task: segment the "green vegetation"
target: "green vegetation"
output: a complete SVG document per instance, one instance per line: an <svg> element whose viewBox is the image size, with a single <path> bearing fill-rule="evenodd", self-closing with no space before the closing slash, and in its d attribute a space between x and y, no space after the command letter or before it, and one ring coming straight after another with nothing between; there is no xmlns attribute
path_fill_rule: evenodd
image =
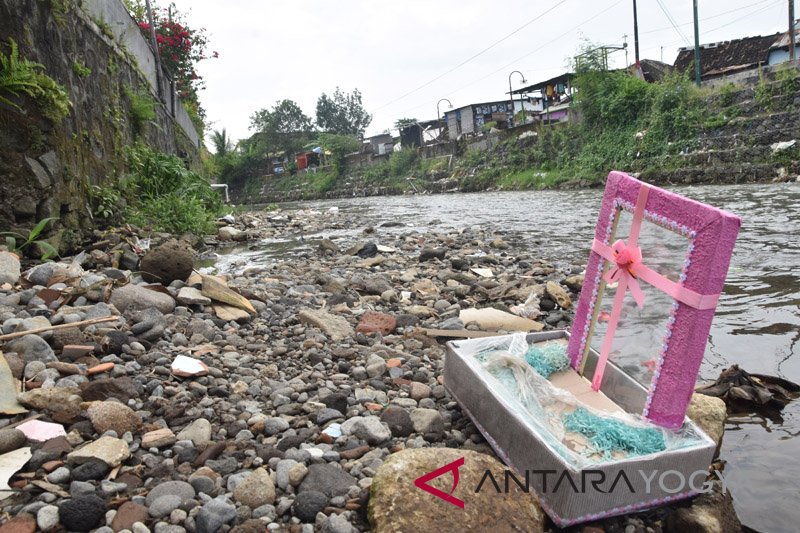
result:
<svg viewBox="0 0 800 533"><path fill-rule="evenodd" d="M72 67L74 73L81 78L85 78L91 75L91 69L87 67L79 60L74 60Z"/></svg>
<svg viewBox="0 0 800 533"><path fill-rule="evenodd" d="M19 97L24 94L34 99L40 107L44 116L57 124L69 115L71 105L66 90L44 72L45 68L42 64L19 58L17 43L12 39L8 40L10 51L8 57L0 51L0 102L21 111L22 107L5 96Z"/></svg>
<svg viewBox="0 0 800 533"><path fill-rule="evenodd" d="M317 144L330 153L329 160L332 167L332 171L335 176L340 176L344 173L346 156L351 153L358 151L361 145L357 137L346 135L341 135L326 133L322 133L317 137L317 142L311 144Z"/></svg>
<svg viewBox="0 0 800 533"><path fill-rule="evenodd" d="M134 92L131 88L124 88L125 95L129 102L129 118L137 135L141 135L144 131L146 124L155 123L156 118L155 103L152 97L148 92L142 91Z"/></svg>
<svg viewBox="0 0 800 533"><path fill-rule="evenodd" d="M50 221L57 220L56 217L42 219L30 231L27 236L14 232L4 232L0 234L4 236L6 245L9 251L16 254L21 257L27 252L33 248L38 247L42 254L40 258L44 261L54 257L58 256L58 251L48 242L38 238Z"/></svg>
<svg viewBox="0 0 800 533"><path fill-rule="evenodd" d="M187 169L178 157L158 152L143 146L138 146L129 150L128 159L131 173L121 186L121 196L127 203L124 219L141 226L150 226L155 230L176 233L188 232L198 234L213 232L215 219L221 212L223 206L221 196L209 186L208 181L196 173ZM107 200L113 200L113 193L95 195L101 199L95 207L106 210L102 207Z"/></svg>
<svg viewBox="0 0 800 533"><path fill-rule="evenodd" d="M791 95L800 89L800 76L797 69L787 64L779 68L775 72L775 81L769 83L761 71L760 76L759 83L755 91L755 99L764 110L772 111L774 106L774 101L776 97L787 96Z"/></svg>

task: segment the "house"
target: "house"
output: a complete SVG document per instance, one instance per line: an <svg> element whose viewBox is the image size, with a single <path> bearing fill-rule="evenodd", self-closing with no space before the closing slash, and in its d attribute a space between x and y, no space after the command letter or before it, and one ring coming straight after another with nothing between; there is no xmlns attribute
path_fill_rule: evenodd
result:
<svg viewBox="0 0 800 533"><path fill-rule="evenodd" d="M370 137L364 140L362 148L362 153L371 153L374 155L384 155L393 152L394 141L391 134L385 133Z"/></svg>
<svg viewBox="0 0 800 533"><path fill-rule="evenodd" d="M707 80L756 69L761 66L774 65L787 61L789 57L789 31L765 36L757 36L700 45L701 80ZM675 69L681 72L687 72L691 75L694 71L694 47L686 47L680 49L674 64ZM797 22L794 29L796 37L800 39L798 32L800 26ZM799 51L796 44L795 51Z"/></svg>
<svg viewBox="0 0 800 533"><path fill-rule="evenodd" d="M407 124L403 126L399 129L401 146L404 148L411 148L420 147L432 142L435 142L439 140L443 132L445 123L441 120L429 120L427 121L419 121Z"/></svg>
<svg viewBox="0 0 800 533"><path fill-rule="evenodd" d="M512 95L532 93L538 93L537 101L542 103L538 111L537 119L547 123L564 121L569 120L569 110L570 104L574 90L572 84L575 74L568 72L552 78L512 91Z"/></svg>
<svg viewBox="0 0 800 533"><path fill-rule="evenodd" d="M446 111L444 115L444 120L448 129L448 137L452 140L457 139L460 135L481 133L484 124L493 123L499 129L507 128L514 114L523 110L527 113L535 111L534 104L529 100L523 100L522 105L519 100L512 101L506 100L498 101L472 104Z"/></svg>

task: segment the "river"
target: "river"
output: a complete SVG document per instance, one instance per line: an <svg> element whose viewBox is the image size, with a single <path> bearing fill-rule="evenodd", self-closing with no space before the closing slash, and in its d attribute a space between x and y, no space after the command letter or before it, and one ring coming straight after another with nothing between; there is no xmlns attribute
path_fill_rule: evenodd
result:
<svg viewBox="0 0 800 533"><path fill-rule="evenodd" d="M711 330L699 380L713 381L723 369L737 363L750 372L776 375L800 383L800 184L760 184L756 185L696 186L670 188L675 192L738 214L743 220L727 279ZM377 235L402 233L413 229L433 231L480 225L505 233L505 239L564 266L579 268L586 263L602 194L601 190L541 191L357 198L310 202L301 205L321 210L336 207L343 211L358 210L363 221L362 227L335 229L319 235L303 235L292 241L266 242L256 249L224 258L217 266L232 269L246 261L249 265L312 249L315 238L358 234L367 225L380 228ZM729 416L720 456L725 462L724 475L742 522L757 531L797 531L800 485L800 415L800 399L788 405L781 414L768 417L752 413L737 413ZM386 222L406 224L401 227L379 227Z"/></svg>

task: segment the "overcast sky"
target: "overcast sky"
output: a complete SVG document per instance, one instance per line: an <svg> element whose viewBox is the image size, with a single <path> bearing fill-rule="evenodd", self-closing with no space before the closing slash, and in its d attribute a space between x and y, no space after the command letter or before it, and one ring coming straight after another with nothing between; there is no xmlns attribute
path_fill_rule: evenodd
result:
<svg viewBox="0 0 800 533"><path fill-rule="evenodd" d="M437 101L446 97L456 107L473 103L505 99L511 71L521 70L529 84L563 73L583 38L598 44L622 44L624 34L629 42L628 63L633 62L633 29L632 0L551 0L545 3L528 0L406 0L379 2L372 0L226 0L174 0L193 26L208 29L210 51L219 51L219 58L202 61L198 70L208 84L200 97L213 129L226 128L234 139L248 137L251 113L284 98L294 100L313 120L317 99L323 92L331 94L337 86L348 92L358 87L373 121L366 133L375 134L391 127L398 118L435 119ZM788 25L787 0L699 0L700 42L705 43L786 31ZM693 45L692 0L661 0L683 35L673 27L657 0L638 0L641 57L673 63L679 47ZM625 65L625 51L613 54L613 66ZM523 86L518 74L512 76L512 88Z"/></svg>

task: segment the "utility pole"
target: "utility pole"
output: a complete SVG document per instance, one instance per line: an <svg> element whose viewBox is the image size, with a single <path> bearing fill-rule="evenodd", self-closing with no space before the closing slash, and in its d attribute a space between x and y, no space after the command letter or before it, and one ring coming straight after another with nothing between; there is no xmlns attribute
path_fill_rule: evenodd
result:
<svg viewBox="0 0 800 533"><path fill-rule="evenodd" d="M634 27L635 61L636 66L638 67L640 63L639 35L638 30L637 2L636 0L633 0L633 9Z"/></svg>
<svg viewBox="0 0 800 533"><path fill-rule="evenodd" d="M789 0L788 5L789 27L789 52L790 60L794 61L796 57L795 52L796 41L795 36L795 25L794 4L794 0Z"/></svg>
<svg viewBox="0 0 800 533"><path fill-rule="evenodd" d="M163 102L165 101L162 93L162 72L160 58L160 53L157 42L154 21L151 7L150 0L146 0L146 7L148 19L150 27L150 35L156 66L156 72L157 92L159 100Z"/></svg>
<svg viewBox="0 0 800 533"><path fill-rule="evenodd" d="M698 88L701 84L701 63L699 39L698 5L698 0L693 0L694 31L695 47L694 57L695 67L695 81Z"/></svg>

